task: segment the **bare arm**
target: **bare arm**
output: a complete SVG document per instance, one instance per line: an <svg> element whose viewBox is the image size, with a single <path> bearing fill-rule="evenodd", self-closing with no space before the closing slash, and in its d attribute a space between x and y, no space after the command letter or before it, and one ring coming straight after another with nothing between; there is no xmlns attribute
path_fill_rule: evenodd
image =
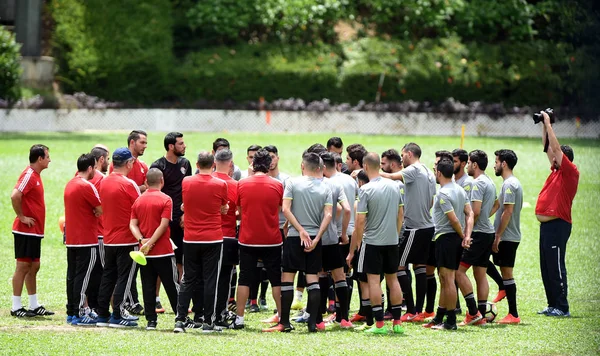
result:
<svg viewBox="0 0 600 356"><path fill-rule="evenodd" d="M138 241L144 238L139 228L139 223L138 219L131 219L130 221L129 228L133 235Z"/></svg>
<svg viewBox="0 0 600 356"><path fill-rule="evenodd" d="M21 222L29 227L35 226L35 219L31 217L24 216L22 210L22 200L23 194L18 189L14 189L11 195L11 200L13 209Z"/></svg>
<svg viewBox="0 0 600 356"><path fill-rule="evenodd" d="M404 207L402 206L400 206L398 211L397 222L397 231L398 235L399 235L402 229L404 218Z"/></svg>
<svg viewBox="0 0 600 356"><path fill-rule="evenodd" d="M492 246L492 251L497 253L499 244L502 236L511 219L514 208L514 204L504 204L504 210L501 216L500 224L497 231L496 230L495 239Z"/></svg>
<svg viewBox="0 0 600 356"><path fill-rule="evenodd" d="M101 205L94 207L93 211L95 216L98 217L102 215L103 211Z"/></svg>
<svg viewBox="0 0 600 356"><path fill-rule="evenodd" d="M551 125L549 116L544 112L542 112L544 119L544 127L547 132L549 143L548 156L550 160L551 164L554 160L559 167L561 166L563 154L556 136Z"/></svg>
<svg viewBox="0 0 600 356"><path fill-rule="evenodd" d="M319 230L316 236L311 245L316 247L316 245L319 241L331 222L332 218L332 211L333 207L330 205L325 205L323 211L323 219L320 226Z"/></svg>
<svg viewBox="0 0 600 356"><path fill-rule="evenodd" d="M545 149L546 145L547 135L547 131L546 126L544 122L542 122L542 140L543 146ZM548 147L548 149L546 153L547 155L547 157L551 165L553 164L552 154L552 150L551 147Z"/></svg>
<svg viewBox="0 0 600 356"><path fill-rule="evenodd" d="M349 224L351 216L351 212L349 203L347 201L343 201L341 204L343 210L342 214L342 224L341 237L343 244L348 244L347 228Z"/></svg>
<svg viewBox="0 0 600 356"><path fill-rule="evenodd" d="M352 255L356 251L361 244L363 237L364 230L366 219L366 214L361 214L357 213L355 219L355 228L351 243L350 252Z"/></svg>
<svg viewBox="0 0 600 356"><path fill-rule="evenodd" d="M282 206L282 211L288 222L299 232L302 245L308 248L312 243L310 237L306 231L299 223L291 211L292 199L283 199Z"/></svg>
<svg viewBox="0 0 600 356"><path fill-rule="evenodd" d="M472 209L474 222L478 221L481 211L482 202L480 201L473 201L471 202L472 206Z"/></svg>
<svg viewBox="0 0 600 356"><path fill-rule="evenodd" d="M473 229L474 223L474 213L471 207L471 205L467 203L466 205L465 203L464 211L466 219L465 232L465 236L466 238L470 238Z"/></svg>
<svg viewBox="0 0 600 356"><path fill-rule="evenodd" d="M447 216L451 225L455 231L460 237L462 239L466 238L465 237L465 233L464 235L463 230L459 220L458 219L454 211L449 211L451 212L446 213Z"/></svg>
<svg viewBox="0 0 600 356"><path fill-rule="evenodd" d="M493 206L491 211L490 213L490 217L496 213L499 208L499 201L496 199Z"/></svg>
<svg viewBox="0 0 600 356"><path fill-rule="evenodd" d="M385 178L393 180L397 180L404 181L401 171L393 173L380 172L380 175Z"/></svg>

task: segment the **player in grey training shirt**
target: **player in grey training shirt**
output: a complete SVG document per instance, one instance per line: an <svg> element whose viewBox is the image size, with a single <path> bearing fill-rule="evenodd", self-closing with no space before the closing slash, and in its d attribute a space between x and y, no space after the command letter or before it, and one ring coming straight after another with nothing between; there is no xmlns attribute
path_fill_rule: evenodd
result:
<svg viewBox="0 0 600 356"><path fill-rule="evenodd" d="M330 152L324 152L320 154L323 161L324 167L325 182L329 184L332 191L332 200L336 205L340 204L343 214L337 214L337 209L332 210L333 218L326 233L323 235L323 271L319 276L319 280L320 288L328 290L330 285L329 278L326 272L330 270L333 280L335 293L339 303L336 309L336 320L342 328L351 328L352 324L348 320L348 286L344 269L346 256L343 252L341 243L347 245L349 241L347 233L347 229L350 218L350 212L351 210L343 187L332 177L337 174L334 153ZM320 310L317 316L317 325L323 321L322 316L326 311L327 297L327 293L321 293ZM337 215L343 215L339 218L342 220L341 232L337 232Z"/></svg>
<svg viewBox="0 0 600 356"><path fill-rule="evenodd" d="M308 294L308 300L307 311L310 315L308 325L309 332L317 332L316 320L319 306L320 293L317 273L321 272L322 260L322 246L321 239L332 219L332 193L328 183L323 181L323 166L321 158L316 153L306 153L303 155L302 168L303 177L287 180L283 198L282 209L286 218L291 224L285 241L282 262L283 268L281 294L282 308L281 312L280 323L264 331L291 331L289 315L294 295L293 282L297 271L304 271L306 275Z"/></svg>
<svg viewBox="0 0 600 356"><path fill-rule="evenodd" d="M504 324L517 324L521 321L518 315L516 297L516 285L513 276L513 270L515 262L517 248L521 239L520 222L520 214L523 202L523 190L519 181L513 174L513 169L517 162L517 157L514 151L505 149L495 151L496 158L495 165L495 172L496 176L501 176L504 180L499 197L499 207L496 213L494 225L495 229L495 239L492 247L494 263L500 267L504 287L509 307L509 311L508 315L498 322Z"/></svg>
<svg viewBox="0 0 600 356"><path fill-rule="evenodd" d="M368 281L371 306L376 322L375 326L364 331L369 333L380 334L388 332L384 324L384 312L382 307L380 275L385 274L386 283L390 288L391 310L394 320L393 332L398 333L405 332L401 326L401 312L402 292L396 276L399 259L397 244L398 237L403 221L403 210L400 192L397 184L380 176L380 163L379 154L370 151L363 159L363 167L369 178L369 182L360 188L354 239L346 260L349 264L353 258L354 252L364 238L359 257L358 272L366 273Z"/></svg>
<svg viewBox="0 0 600 356"><path fill-rule="evenodd" d="M452 151L452 154L454 166L454 179L456 183L460 186L470 195L471 191L471 187L473 180L473 178L465 172L468 160L468 155L466 150L458 148Z"/></svg>
<svg viewBox="0 0 600 356"><path fill-rule="evenodd" d="M469 153L467 169L469 175L474 178L471 187L470 199L475 221L473 229L471 247L463 252L460 265L456 275L456 279L469 309L464 321L464 325L484 325L486 320L478 317L485 315L489 290L486 273L495 232L494 227L490 220L490 216L497 210L496 188L490 177L485 174L488 163L487 154L480 150L474 150ZM466 273L470 266L473 266L473 273L477 286L477 304L473 292L473 286Z"/></svg>
<svg viewBox="0 0 600 356"><path fill-rule="evenodd" d="M466 191L452 181L453 167L452 161L447 158L442 157L437 164L436 177L441 188L435 198L433 209L433 214L435 226L436 250L436 261L441 283L440 300L436 315L432 321L426 325L435 329L447 329L456 330L456 317L455 308L457 297L455 282L455 271L458 270L463 247L468 248L471 241L470 235L473 227L473 216ZM446 322L442 322L445 313L447 317Z"/></svg>
<svg viewBox="0 0 600 356"><path fill-rule="evenodd" d="M382 176L402 180L405 185L405 230L400 247L400 259L398 277L404 294L407 311L402 320L407 321L423 321L417 316L420 312L415 306L411 283L405 271L407 265L412 262L415 274L416 296L417 305L422 308L427 291L426 265L429 255L429 251L434 232L433 223L430 212L436 187L435 178L432 172L420 162L421 150L416 143L407 143L402 150L402 163L404 167L402 171L390 174L382 173Z"/></svg>

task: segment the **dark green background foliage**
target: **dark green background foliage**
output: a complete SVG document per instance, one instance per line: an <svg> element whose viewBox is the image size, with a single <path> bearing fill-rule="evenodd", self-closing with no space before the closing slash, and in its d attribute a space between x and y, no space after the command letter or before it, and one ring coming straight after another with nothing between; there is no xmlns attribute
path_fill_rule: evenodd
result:
<svg viewBox="0 0 600 356"><path fill-rule="evenodd" d="M19 83L21 72L19 61L20 56L19 51L20 46L15 41L14 35L13 35L1 26L0 27L0 98L11 101L15 101L19 99L20 95Z"/></svg>
<svg viewBox="0 0 600 356"><path fill-rule="evenodd" d="M202 99L220 101L232 99L237 101L294 97L307 101L326 98L336 102L373 101L381 73L385 73L382 101L423 100L438 102L450 97L462 101L503 102L508 105L559 105L591 107L600 87L600 71L596 63L600 53L600 24L597 6L592 0L572 1L548 0L341 0L154 0L142 2L131 0L53 0L50 7L57 24L54 36L55 53L59 60L59 78L66 91L82 90L108 99L136 103L153 103L173 99L184 101L183 105ZM341 23L354 27L356 35L341 42L333 28Z"/></svg>

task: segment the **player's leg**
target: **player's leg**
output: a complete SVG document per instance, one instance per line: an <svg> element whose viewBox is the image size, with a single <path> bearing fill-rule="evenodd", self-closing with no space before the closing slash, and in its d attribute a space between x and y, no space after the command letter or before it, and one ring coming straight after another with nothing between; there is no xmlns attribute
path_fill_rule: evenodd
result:
<svg viewBox="0 0 600 356"><path fill-rule="evenodd" d="M509 314L498 322L502 324L517 324L521 322L518 314L516 296L517 288L513 273L514 264L516 256L516 251L519 243L515 242L501 241L498 248L499 252L494 256L495 260L494 261L500 268L509 308Z"/></svg>
<svg viewBox="0 0 600 356"><path fill-rule="evenodd" d="M98 307L97 311L99 318L97 325L100 326L108 326L108 320L110 316L109 308L116 282L118 277L117 264L116 260L118 247L112 246L105 246L105 263L102 274L98 298Z"/></svg>
<svg viewBox="0 0 600 356"><path fill-rule="evenodd" d="M339 303L339 308L336 308L336 316L337 320L341 323L345 321L348 322L349 302L349 290L344 270L342 267L332 270L332 275L334 282L335 294L338 299Z"/></svg>
<svg viewBox="0 0 600 356"><path fill-rule="evenodd" d="M477 291L478 309L482 316L484 316L486 311L488 296L489 298L489 285L486 272L488 267L478 266L473 266L473 272L474 278L476 282L477 287Z"/></svg>
<svg viewBox="0 0 600 356"><path fill-rule="evenodd" d="M440 293L443 297L444 304L440 305L446 309L446 324L451 326L456 324L456 315L454 310L455 308L457 292L456 293L455 278L455 271L451 269L444 267L440 267L439 270L441 293Z"/></svg>
<svg viewBox="0 0 600 356"><path fill-rule="evenodd" d="M274 247L266 247L262 249L263 251L261 257L264 264L267 277L271 285L273 299L275 303L279 319L281 315L281 282L282 284L281 275L281 266L282 246L276 246Z"/></svg>
<svg viewBox="0 0 600 356"><path fill-rule="evenodd" d="M489 277L495 282L498 288L498 292L496 296L492 302L497 303L506 297L506 293L502 277L495 265L492 261L488 261L488 264L486 272Z"/></svg>
<svg viewBox="0 0 600 356"><path fill-rule="evenodd" d="M148 329L152 329L152 325L157 322L156 303L156 289L159 278L158 266L160 258L147 258L147 264L140 267L140 274L142 286L142 294L145 307L144 313L148 324ZM157 326L154 324L154 328Z"/></svg>
<svg viewBox="0 0 600 356"><path fill-rule="evenodd" d="M200 244L184 243L182 248L183 250L183 263L184 273L182 277L177 302L177 308L175 322L174 332L178 333L185 332L186 327L185 323L188 316L188 311L191 301L198 289L199 281L201 278L200 274L202 269L200 263Z"/></svg>
<svg viewBox="0 0 600 356"><path fill-rule="evenodd" d="M99 304L98 301L100 286L103 270L103 263L101 260L102 257L100 255L99 248L93 247L96 256L96 260L91 273L88 284L87 293L87 297L88 307L93 310L97 310Z"/></svg>
<svg viewBox="0 0 600 356"><path fill-rule="evenodd" d="M214 330L214 323L216 319L217 294L218 282L220 278L221 268L223 253L223 243L217 244L207 244L203 246L202 261L202 278L204 282L204 322L203 331L207 331Z"/></svg>
<svg viewBox="0 0 600 356"><path fill-rule="evenodd" d="M409 262L409 257L414 243L417 230L415 229L405 229L403 239L400 245L400 259L398 271L398 280L402 289L407 310L405 315L402 317L406 319L406 315L410 315L414 317L416 313L416 310L414 302L412 287L411 283L407 274L407 266Z"/></svg>
<svg viewBox="0 0 600 356"><path fill-rule="evenodd" d="M129 255L129 251L138 250L139 246L128 246L126 247L118 247L117 260L117 273L118 275L116 284L113 295L113 311L112 316L115 322L119 322L122 318L121 314L125 307L126 300L132 298L129 294L131 290L131 286L135 281L135 273L137 269L137 263L132 260Z"/></svg>
<svg viewBox="0 0 600 356"><path fill-rule="evenodd" d="M177 310L177 301L178 295L180 288L178 271L175 256L171 256L169 257L157 258L155 265L157 272L160 278L168 298L170 304L173 311L176 312Z"/></svg>
<svg viewBox="0 0 600 356"><path fill-rule="evenodd" d="M67 323L71 323L73 318L78 315L76 300L76 296L74 290L74 284L76 265L76 250L71 247L67 247L67 267L66 284L67 300L66 309L67 319Z"/></svg>
<svg viewBox="0 0 600 356"><path fill-rule="evenodd" d="M402 291L396 275L397 267L399 263L399 249L394 246L389 246L386 248L381 249L380 253L383 259L383 272L385 276L386 284L390 292L390 295L388 299L389 307L392 314L393 322L393 333L403 334L404 330L401 325L402 297Z"/></svg>
<svg viewBox="0 0 600 356"><path fill-rule="evenodd" d="M88 290L90 279L92 278L92 274L97 263L97 252L96 247L80 247L72 249L76 250L75 265L75 271L73 283L73 301L74 311L76 316L72 322L75 325L80 325L84 326L95 325L96 321L86 315L86 310L85 306L86 302L86 297Z"/></svg>
<svg viewBox="0 0 600 356"><path fill-rule="evenodd" d="M322 269L323 251L323 247L320 241L312 251L304 254L305 268L307 286L308 296L307 308L306 310L309 315L308 328L309 332L316 332L317 328L323 331L325 327L322 321L317 324L317 320L323 320L319 310L319 301L320 303L322 293L326 295L327 290L321 290L319 283L319 279L318 274Z"/></svg>

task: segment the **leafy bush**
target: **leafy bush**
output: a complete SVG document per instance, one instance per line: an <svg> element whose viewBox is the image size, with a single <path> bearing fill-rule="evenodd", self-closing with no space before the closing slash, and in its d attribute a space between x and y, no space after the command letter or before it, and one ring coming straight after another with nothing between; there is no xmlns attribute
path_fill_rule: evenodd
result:
<svg viewBox="0 0 600 356"><path fill-rule="evenodd" d="M14 102L20 98L20 85L19 85L21 73L20 60L20 45L16 43L14 35L13 35L2 26L0 26L0 99L4 99L10 102Z"/></svg>
<svg viewBox="0 0 600 356"><path fill-rule="evenodd" d="M168 0L150 0L142 2L134 0L66 0L51 2L52 13L56 22L54 37L55 54L58 58L59 70L58 78L68 92L82 91L89 92L107 99L130 102L149 102L165 99L169 84L169 73L172 67L172 52L170 4Z"/></svg>

